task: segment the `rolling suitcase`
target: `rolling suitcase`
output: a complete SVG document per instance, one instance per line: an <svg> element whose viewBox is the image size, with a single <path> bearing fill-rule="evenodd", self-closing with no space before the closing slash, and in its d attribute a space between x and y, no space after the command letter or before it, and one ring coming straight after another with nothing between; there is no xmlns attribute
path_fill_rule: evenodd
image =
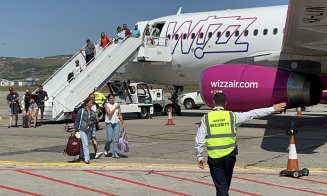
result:
<svg viewBox="0 0 327 196"><path fill-rule="evenodd" d="M16 102L12 102L14 103L11 103L11 113L14 115L18 115L18 109L19 111L18 104Z"/></svg>
<svg viewBox="0 0 327 196"><path fill-rule="evenodd" d="M24 114L23 119L23 128L28 128L29 127L28 124L28 116L25 116Z"/></svg>

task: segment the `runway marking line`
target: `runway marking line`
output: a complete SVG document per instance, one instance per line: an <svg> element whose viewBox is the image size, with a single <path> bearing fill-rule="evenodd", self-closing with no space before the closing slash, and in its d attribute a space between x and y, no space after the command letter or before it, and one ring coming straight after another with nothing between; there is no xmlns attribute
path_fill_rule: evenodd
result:
<svg viewBox="0 0 327 196"><path fill-rule="evenodd" d="M118 180L129 183L134 184L141 186L158 190L174 194L176 195L189 196L188 194L175 191L163 188L156 186L154 186L146 184L131 180L114 176L106 174L104 174L97 172L89 170L84 170L82 171L86 172L102 176L109 178L115 179Z"/></svg>
<svg viewBox="0 0 327 196"><path fill-rule="evenodd" d="M49 177L37 174L23 170L17 169L13 171L25 174L44 179L55 182L62 184L71 186L82 189L98 193L110 196L117 196L114 194L98 190L83 186L74 184L69 182L64 181Z"/></svg>
<svg viewBox="0 0 327 196"><path fill-rule="evenodd" d="M13 191L24 194L28 195L37 196L41 196L43 195L34 193L19 189L15 188L2 185L0 185L0 189L3 188L1 189L6 189L12 191Z"/></svg>
<svg viewBox="0 0 327 196"><path fill-rule="evenodd" d="M325 184L327 184L327 182L323 182L315 180L308 179L298 178L298 180L306 181L314 183Z"/></svg>
<svg viewBox="0 0 327 196"><path fill-rule="evenodd" d="M164 164L142 163L127 163L129 162L121 163L97 163L93 162L89 165L92 166L98 166L105 167L103 166L117 167L121 167L125 166L132 167L162 167L181 168L198 168L196 164ZM0 161L0 165L13 165L34 166L51 166L70 167L68 166L77 167L82 167L87 166L83 163L79 163L57 162L29 162L9 161ZM240 166L236 165L234 169L245 169L266 170L274 170L278 171L286 169L284 168L275 167L257 166ZM327 168L307 168L311 171L327 171Z"/></svg>
<svg viewBox="0 0 327 196"><path fill-rule="evenodd" d="M124 170L120 169L112 170L107 169L101 170L98 169L94 170L67 169L55 169L33 168L20 169L10 168L0 168L0 171L6 171L10 170L30 175L46 179L52 181L67 185L73 186L84 189L108 195L115 195L113 194L104 192L96 190L90 188L77 185L67 182L44 176L33 173L26 171L84 171L95 174L104 176L109 177L109 175L100 173L97 173L101 171L104 172L142 172L153 174L180 179L186 181L192 182L209 186L214 186L213 184L181 177L165 174L163 173L208 173L208 171L199 171L177 170L174 171L170 170L128 170L130 169ZM274 186L289 189L305 192L321 195L327 195L327 194L290 187L266 182L233 176L233 178L271 186ZM1 185L0 184L0 188L6 189L19 192L30 195L41 195L26 191ZM233 174L245 175L249 174L250 175L274 175L276 176L280 174L253 173L255 172L248 173L246 172L236 172ZM143 184L138 182L113 176L110 176L110 178L114 178L120 180L127 181L134 184L138 183L138 185ZM297 180L309 181L314 183L318 183L327 184L326 182L322 182L320 181L300 178ZM235 189L230 189L230 190L242 193L249 195L256 195L256 194L243 191ZM144 186L152 188L156 186L144 184L140 186ZM309 176L326 177L327 176L323 175L311 175ZM186 195L185 193L179 193L182 195ZM159 187L155 188L164 189Z"/></svg>
<svg viewBox="0 0 327 196"><path fill-rule="evenodd" d="M150 173L153 174L154 174L167 177L178 179L185 181L191 182L195 183L209 186L214 187L214 184L212 184L200 181L190 179L182 177L175 176L166 174L159 172L154 171ZM248 192L232 188L230 188L230 190L235 192L242 193L246 195L256 196L260 196L257 194Z"/></svg>
<svg viewBox="0 0 327 196"><path fill-rule="evenodd" d="M263 184L269 186L273 186L283 188L294 190L302 192L305 192L314 194L327 196L327 194L313 191L311 191L303 189L296 188L282 185L275 184L262 181L254 180L246 178L239 177L235 176L233 176L233 178L245 181L254 182L254 183Z"/></svg>

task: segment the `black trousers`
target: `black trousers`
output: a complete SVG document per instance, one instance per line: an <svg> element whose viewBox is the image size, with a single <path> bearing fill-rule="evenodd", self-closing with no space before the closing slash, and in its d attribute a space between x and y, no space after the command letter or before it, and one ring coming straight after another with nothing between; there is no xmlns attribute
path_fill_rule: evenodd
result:
<svg viewBox="0 0 327 196"><path fill-rule="evenodd" d="M89 54L87 55L86 56L86 63L88 63L93 59L94 55L95 54Z"/></svg>
<svg viewBox="0 0 327 196"><path fill-rule="evenodd" d="M230 195L228 193L231 182L234 167L236 160L236 154L235 150L228 155L224 157L218 158L212 158L208 157L208 163L210 170L211 176L215 185L216 189L216 195L219 196L226 196Z"/></svg>

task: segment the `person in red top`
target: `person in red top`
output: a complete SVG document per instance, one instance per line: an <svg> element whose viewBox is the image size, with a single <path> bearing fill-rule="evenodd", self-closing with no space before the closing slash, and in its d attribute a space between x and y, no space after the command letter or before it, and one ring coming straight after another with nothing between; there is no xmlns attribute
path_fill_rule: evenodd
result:
<svg viewBox="0 0 327 196"><path fill-rule="evenodd" d="M103 32L101 32L101 37L100 35L101 41L101 45L100 46L104 48L111 44L112 42L110 38Z"/></svg>
<svg viewBox="0 0 327 196"><path fill-rule="evenodd" d="M125 32L125 38L129 38L127 37L131 36L131 31L128 29L127 24L123 24L123 26L122 31Z"/></svg>

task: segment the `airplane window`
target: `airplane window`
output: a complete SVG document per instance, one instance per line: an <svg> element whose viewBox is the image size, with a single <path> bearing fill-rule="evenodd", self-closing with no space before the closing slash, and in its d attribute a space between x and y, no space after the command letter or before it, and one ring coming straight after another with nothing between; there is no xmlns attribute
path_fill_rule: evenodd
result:
<svg viewBox="0 0 327 196"><path fill-rule="evenodd" d="M250 31L246 30L244 32L244 36L248 36L248 32Z"/></svg>
<svg viewBox="0 0 327 196"><path fill-rule="evenodd" d="M211 32L209 32L208 37L211 38L213 33Z"/></svg>
<svg viewBox="0 0 327 196"><path fill-rule="evenodd" d="M263 31L263 35L267 35L268 33L268 29L264 29Z"/></svg>
<svg viewBox="0 0 327 196"><path fill-rule="evenodd" d="M183 39L186 39L187 38L187 34L185 34L187 33L183 34Z"/></svg>
<svg viewBox="0 0 327 196"><path fill-rule="evenodd" d="M203 38L204 34L202 31L200 34L200 38Z"/></svg>
<svg viewBox="0 0 327 196"><path fill-rule="evenodd" d="M221 36L221 32L219 32L221 31L217 32L217 38L220 38Z"/></svg>
<svg viewBox="0 0 327 196"><path fill-rule="evenodd" d="M226 37L230 37L230 31L227 31L226 33Z"/></svg>
<svg viewBox="0 0 327 196"><path fill-rule="evenodd" d="M255 35L253 36L257 36L258 35L258 31L259 30L255 29L253 34Z"/></svg>
<svg viewBox="0 0 327 196"><path fill-rule="evenodd" d="M237 31L239 30L235 31L235 37L238 37L239 35L239 31Z"/></svg>
<svg viewBox="0 0 327 196"><path fill-rule="evenodd" d="M167 37L170 41L171 36L169 33L167 36Z"/></svg>
<svg viewBox="0 0 327 196"><path fill-rule="evenodd" d="M179 38L179 34L175 34L175 40L177 40Z"/></svg>
<svg viewBox="0 0 327 196"><path fill-rule="evenodd" d="M195 39L195 33L192 33L191 36L192 39Z"/></svg>
<svg viewBox="0 0 327 196"><path fill-rule="evenodd" d="M276 28L274 28L273 33L275 36L278 32L278 29Z"/></svg>

